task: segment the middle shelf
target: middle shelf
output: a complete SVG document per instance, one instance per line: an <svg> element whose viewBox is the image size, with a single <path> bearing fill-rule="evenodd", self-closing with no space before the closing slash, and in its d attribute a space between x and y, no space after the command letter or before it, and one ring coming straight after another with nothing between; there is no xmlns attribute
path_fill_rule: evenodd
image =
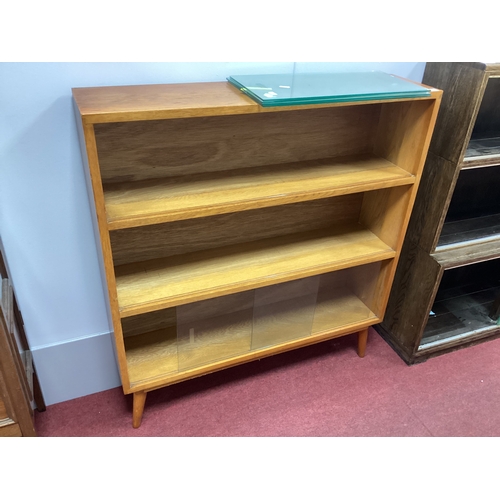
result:
<svg viewBox="0 0 500 500"><path fill-rule="evenodd" d="M396 252L368 229L359 224L351 224L332 228L276 237L164 258L118 266L115 271L119 306L121 318L190 302L251 289L262 286L314 275L348 267L393 258Z"/></svg>
<svg viewBox="0 0 500 500"><path fill-rule="evenodd" d="M369 154L321 159L258 167L251 167L219 172L208 172L158 179L150 179L137 182L116 182L105 185L104 189L108 226L111 230L212 215L322 198L415 183L415 176L385 159Z"/></svg>
<svg viewBox="0 0 500 500"><path fill-rule="evenodd" d="M395 187L237 212L123 229L109 232L113 257L119 310L122 318L188 303L321 274L345 268L394 258L402 236L401 221L405 216L413 185L404 185Z"/></svg>

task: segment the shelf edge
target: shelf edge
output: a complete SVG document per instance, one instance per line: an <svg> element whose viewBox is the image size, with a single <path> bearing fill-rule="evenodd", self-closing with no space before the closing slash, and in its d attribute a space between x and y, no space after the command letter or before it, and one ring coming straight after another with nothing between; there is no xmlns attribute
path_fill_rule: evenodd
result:
<svg viewBox="0 0 500 500"><path fill-rule="evenodd" d="M479 241L475 240L437 247L435 251L429 255L441 266L446 269L463 266L475 263L494 259L500 257L500 235L493 236L484 238Z"/></svg>
<svg viewBox="0 0 500 500"><path fill-rule="evenodd" d="M271 196L264 198L256 198L246 201L236 201L228 203L216 204L206 207L196 207L171 211L167 211L129 217L108 217L108 227L110 231L178 221L244 211L316 200L321 199L337 197L349 194L353 194L415 184L415 175L409 174L392 180L380 180L369 183L357 184L339 188L334 187L321 190L306 191L283 196Z"/></svg>
<svg viewBox="0 0 500 500"><path fill-rule="evenodd" d="M266 278L256 278L234 284L211 288L187 294L181 294L175 297L168 299L161 299L136 305L127 306L119 308L120 318L128 317L186 304L192 302L200 301L249 290L309 277L372 263L391 259L396 256L396 251L391 249L386 250L349 260L337 262L327 265L316 266L303 269L290 273L275 274Z"/></svg>

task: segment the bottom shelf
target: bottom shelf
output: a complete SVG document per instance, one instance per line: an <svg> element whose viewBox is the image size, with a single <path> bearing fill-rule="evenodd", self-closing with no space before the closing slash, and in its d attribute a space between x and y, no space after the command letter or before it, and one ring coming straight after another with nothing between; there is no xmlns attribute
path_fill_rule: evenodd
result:
<svg viewBox="0 0 500 500"><path fill-rule="evenodd" d="M489 261L462 267L451 269L445 271L425 329L419 350L427 349L431 347L453 341L453 342L500 328L500 258Z"/></svg>
<svg viewBox="0 0 500 500"><path fill-rule="evenodd" d="M151 331L125 337L125 345L130 384L134 390L172 383L204 373L261 357L267 353L276 352L355 332L378 322L378 317L367 304L373 297L380 270L381 262L337 272L194 303L175 308L175 314L170 313L171 325Z"/></svg>

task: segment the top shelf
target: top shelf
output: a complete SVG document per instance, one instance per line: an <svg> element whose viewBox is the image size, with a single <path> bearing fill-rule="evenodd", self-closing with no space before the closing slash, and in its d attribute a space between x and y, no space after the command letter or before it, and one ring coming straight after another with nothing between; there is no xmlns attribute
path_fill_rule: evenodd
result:
<svg viewBox="0 0 500 500"><path fill-rule="evenodd" d="M74 99L84 124L166 119L225 115L296 110L298 106L284 106L277 108L264 108L235 88L227 82L140 85L132 86L115 86L72 89ZM435 99L442 91L421 85L431 91L431 95L424 97L373 100L369 101L300 105L301 109L310 108L360 105L381 102L392 102Z"/></svg>
<svg viewBox="0 0 500 500"><path fill-rule="evenodd" d="M108 229L113 230L174 221L279 205L410 184L415 183L415 177L403 169L384 159L371 155L358 155L348 157L308 161L260 167L246 168L220 172L212 172L162 179L107 184L104 188Z"/></svg>

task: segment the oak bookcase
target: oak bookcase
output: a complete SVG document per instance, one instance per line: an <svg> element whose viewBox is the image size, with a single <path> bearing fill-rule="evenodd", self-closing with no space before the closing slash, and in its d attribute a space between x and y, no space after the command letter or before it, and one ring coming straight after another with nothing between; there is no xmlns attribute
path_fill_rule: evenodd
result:
<svg viewBox="0 0 500 500"><path fill-rule="evenodd" d="M384 320L376 328L408 364L423 361L431 357L497 337L500 331L500 64L468 63L427 63L422 82L443 89L443 100L430 146L420 188L416 199Z"/></svg>
<svg viewBox="0 0 500 500"><path fill-rule="evenodd" d="M245 362L344 335L358 333L358 355L364 356L369 327L382 319L443 92L433 88L427 97L344 103L263 108L227 82L78 88L73 92L91 198L95 207L95 225L100 241L121 380L125 394L133 393L133 427L140 426L147 392L171 384Z"/></svg>

